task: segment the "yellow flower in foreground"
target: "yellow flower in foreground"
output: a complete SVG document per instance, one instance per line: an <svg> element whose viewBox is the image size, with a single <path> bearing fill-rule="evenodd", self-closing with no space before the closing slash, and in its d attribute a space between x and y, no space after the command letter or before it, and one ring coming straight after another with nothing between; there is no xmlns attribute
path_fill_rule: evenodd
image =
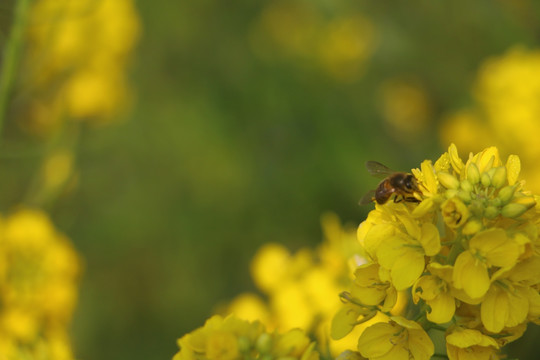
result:
<svg viewBox="0 0 540 360"><path fill-rule="evenodd" d="M370 359L430 358L430 342L418 340L428 333L440 339L438 332L446 332L448 356L452 359L498 359L498 349L522 335L528 322L540 323L540 205L536 204L539 197L530 193L520 179L521 161L516 155L511 155L504 161L496 147L489 147L462 160L454 144L435 161L424 160L419 169L412 169L420 190L413 195L417 201L388 202L384 204L377 204L357 230L358 239L368 256L368 262L357 269L355 281L348 292L340 293L344 304L334 317L335 329L334 336L343 335L377 311L390 316L389 303L393 303L393 293L412 291L412 301L403 312L417 321L408 323L392 318L390 322L382 321L367 328L359 338L358 349L361 355ZM347 354L354 357L354 348L350 348Z"/></svg>
<svg viewBox="0 0 540 360"><path fill-rule="evenodd" d="M177 340L180 350L172 359L177 360L207 359L212 360L231 360L261 358L274 358L310 360L318 360L319 354L313 350L315 344L300 330L296 329L283 333L268 333L260 322L250 322L239 319L233 316L223 317L216 315L206 321L205 325Z"/></svg>
<svg viewBox="0 0 540 360"><path fill-rule="evenodd" d="M434 345L428 335L420 325L413 321L408 320L401 317L392 317L390 322L386 323L378 323L367 328L359 338L358 347L359 352L365 357L371 360L429 360L434 352Z"/></svg>
<svg viewBox="0 0 540 360"><path fill-rule="evenodd" d="M495 358L496 351L499 347L495 340L488 336L483 334L479 331L471 329L455 328L446 336L447 348L447 353L450 360L489 360Z"/></svg>

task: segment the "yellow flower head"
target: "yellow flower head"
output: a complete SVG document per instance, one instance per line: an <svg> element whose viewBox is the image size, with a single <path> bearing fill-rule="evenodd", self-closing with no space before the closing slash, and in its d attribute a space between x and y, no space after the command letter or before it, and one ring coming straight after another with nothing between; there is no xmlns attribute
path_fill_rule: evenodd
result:
<svg viewBox="0 0 540 360"><path fill-rule="evenodd" d="M540 323L540 244L539 240L540 207L535 196L525 189L524 181L520 180L521 162L515 154L503 161L496 147L489 147L463 161L459 156L456 146L452 144L446 153L434 162L426 160L421 163L420 168L411 170L418 184L419 193L415 195L416 201L389 202L378 204L358 230L358 238L370 260L357 269L355 281L349 292L341 293L345 302L344 309L354 309L336 316L336 322L343 324L342 330L347 330L372 311L388 313L387 303L393 300L395 291L411 291L413 301L403 313L413 316L418 322L404 322L405 319L378 323L366 329L360 337L358 350L362 356L372 359L429 358L432 345L428 346L428 341L417 341L418 348L412 345L413 333L422 338L427 330L445 331L453 323L453 328L447 332L447 349L450 359L491 359L501 346L520 337L527 322ZM346 322L347 315L355 320Z"/></svg>

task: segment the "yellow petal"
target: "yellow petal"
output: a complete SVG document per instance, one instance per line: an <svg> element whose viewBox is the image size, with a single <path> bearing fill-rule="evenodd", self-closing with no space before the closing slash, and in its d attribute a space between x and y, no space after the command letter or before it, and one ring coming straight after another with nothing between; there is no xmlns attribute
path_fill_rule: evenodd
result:
<svg viewBox="0 0 540 360"><path fill-rule="evenodd" d="M506 164L507 176L509 185L514 185L517 181L521 168L520 160L518 156L516 155L510 155L507 160Z"/></svg>
<svg viewBox="0 0 540 360"><path fill-rule="evenodd" d="M474 299L482 297L487 291L490 285L490 281L485 264L476 260L469 251L465 251L458 256L454 265L453 280L454 286L459 289L463 289L467 295Z"/></svg>
<svg viewBox="0 0 540 360"><path fill-rule="evenodd" d="M493 286L487 294L481 306L481 319L484 326L488 331L496 333L500 332L504 327L509 310L508 305L508 300L505 292L497 286Z"/></svg>
<svg viewBox="0 0 540 360"><path fill-rule="evenodd" d="M383 356L391 351L394 345L391 341L394 332L398 330L396 326L389 323L377 323L367 328L361 335L358 341L358 350L365 358L375 358Z"/></svg>
<svg viewBox="0 0 540 360"><path fill-rule="evenodd" d="M479 249L484 257L485 256L489 264L500 267L506 267L514 265L516 262L520 252L519 245L515 242L507 237L506 233L503 229L497 228L492 228L476 234L470 241L469 245L471 249Z"/></svg>
<svg viewBox="0 0 540 360"><path fill-rule="evenodd" d="M423 223L421 230L421 236L419 240L422 245L427 256L434 256L439 253L441 248L439 231L435 225L431 223Z"/></svg>
<svg viewBox="0 0 540 360"><path fill-rule="evenodd" d="M337 340L341 339L347 335L353 330L356 325L356 321L360 315L353 307L349 306L345 306L340 309L332 319L331 328L331 335L332 339Z"/></svg>
<svg viewBox="0 0 540 360"><path fill-rule="evenodd" d="M440 324L448 322L451 320L455 312L455 301L454 297L449 294L445 292L440 294L434 299L426 302L431 308L431 312L427 314L427 319L432 322Z"/></svg>

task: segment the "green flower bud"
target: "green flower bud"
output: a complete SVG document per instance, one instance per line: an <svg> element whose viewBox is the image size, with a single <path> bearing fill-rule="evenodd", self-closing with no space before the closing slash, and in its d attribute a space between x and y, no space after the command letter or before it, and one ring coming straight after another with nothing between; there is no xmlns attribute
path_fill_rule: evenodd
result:
<svg viewBox="0 0 540 360"><path fill-rule="evenodd" d="M474 187L472 182L466 179L465 179L460 182L460 186L462 190L469 192L473 191L473 189Z"/></svg>
<svg viewBox="0 0 540 360"><path fill-rule="evenodd" d="M520 216L526 212L530 207L527 206L522 204L516 203L509 203L503 207L501 211L501 215L508 218L516 218Z"/></svg>
<svg viewBox="0 0 540 360"><path fill-rule="evenodd" d="M497 197L495 198L494 198L489 201L489 205L496 207L501 207L499 206L503 205L501 199Z"/></svg>
<svg viewBox="0 0 540 360"><path fill-rule="evenodd" d="M441 185L448 189L456 189L459 187L460 183L458 179L454 176L446 172L437 172L437 176L439 181Z"/></svg>
<svg viewBox="0 0 540 360"><path fill-rule="evenodd" d="M480 173L478 168L475 163L470 163L467 167L467 179L473 184L477 184L480 180Z"/></svg>
<svg viewBox="0 0 540 360"><path fill-rule="evenodd" d="M452 198L456 196L457 196L458 192L458 190L454 189L448 189L445 193L446 198Z"/></svg>
<svg viewBox="0 0 540 360"><path fill-rule="evenodd" d="M509 186L506 186L499 190L497 197L501 200L502 204L506 204L511 200L514 195L516 189L515 186Z"/></svg>
<svg viewBox="0 0 540 360"><path fill-rule="evenodd" d="M471 193L466 191L460 190L457 195L463 202L468 203L471 201Z"/></svg>
<svg viewBox="0 0 540 360"><path fill-rule="evenodd" d="M488 173L482 173L480 177L480 182L481 182L483 186L488 187L491 185L491 179Z"/></svg>
<svg viewBox="0 0 540 360"><path fill-rule="evenodd" d="M507 172L505 167L501 166L493 169L491 170L495 170L494 173L491 178L491 182L494 187L498 189L505 185L505 184L507 180Z"/></svg>
<svg viewBox="0 0 540 360"><path fill-rule="evenodd" d="M489 219L492 219L499 215L499 210L497 207L493 206L489 206L485 209L484 214L484 216Z"/></svg>

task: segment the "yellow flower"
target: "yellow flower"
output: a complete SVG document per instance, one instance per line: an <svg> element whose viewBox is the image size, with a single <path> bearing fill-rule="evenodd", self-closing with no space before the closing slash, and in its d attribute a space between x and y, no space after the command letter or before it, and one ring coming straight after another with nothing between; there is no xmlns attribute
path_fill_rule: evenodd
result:
<svg viewBox="0 0 540 360"><path fill-rule="evenodd" d="M413 302L401 314L412 314L420 321L408 327L398 320L374 324L364 331L359 339L359 351L362 356L372 359L416 358L412 346L405 345L414 330L442 329L445 325L435 327L432 323L439 324L454 323L447 336L447 348L450 359L494 359L499 348L521 336L528 322L540 323L540 244L539 237L540 212L539 197L532 194L524 188L525 182L519 179L521 163L517 156L511 154L504 164L496 147L490 147L470 156L464 163L459 156L456 146L452 144L434 163L428 160L422 162L420 168L412 170L420 191L414 196L419 202L407 201L378 204L358 230L358 238L371 262L357 268L355 281L348 292L341 293L346 304L336 317L336 331L346 332L371 311L388 311L386 304L390 299L393 304L393 291L412 291ZM424 350L417 352L421 358L427 358L428 342L419 341Z"/></svg>
<svg viewBox="0 0 540 360"><path fill-rule="evenodd" d="M101 122L107 122L116 115L127 105L130 95L125 72L128 58L138 38L140 31L139 21L132 0L79 0L75 2L64 0L40 0L32 3L28 31L28 50L25 70L34 81L29 86L35 100L25 105L30 116L27 128L40 133L50 131L62 121L64 117Z"/></svg>
<svg viewBox="0 0 540 360"><path fill-rule="evenodd" d="M371 360L429 360L434 352L434 345L428 335L420 325L412 321L399 317L391 317L390 323L378 323L371 326L366 329L359 338L358 349L361 355Z"/></svg>
<svg viewBox="0 0 540 360"><path fill-rule="evenodd" d="M457 228L466 224L469 217L470 213L466 205L457 197L452 198L448 199L441 205L441 210L443 218L445 222L449 227L453 228Z"/></svg>
<svg viewBox="0 0 540 360"><path fill-rule="evenodd" d="M490 280L488 269L493 266L498 267L510 267L516 264L520 251L519 245L513 240L508 238L504 230L497 228L493 228L478 233L471 238L469 244L469 251L462 252L457 258L454 267L453 278L454 286L458 289L464 289L465 293L472 298L478 298L483 296L487 291L490 285Z"/></svg>
<svg viewBox="0 0 540 360"><path fill-rule="evenodd" d="M384 281L379 277L379 273L381 270L379 265L375 263L365 264L357 268L355 275L355 280L351 290L351 295L365 305L372 306L376 306L380 304L384 301L384 308L391 309L395 304L397 300L397 292L394 286L388 281Z"/></svg>
<svg viewBox="0 0 540 360"><path fill-rule="evenodd" d="M436 255L440 249L440 242L438 230L433 224L425 223L420 227L410 218L401 218L402 222L404 226L409 225L408 231L412 234L402 232L381 242L377 250L377 257L380 265L390 270L390 274L393 284L398 291L403 290L413 285L423 271L425 266L425 255L432 256Z"/></svg>
<svg viewBox="0 0 540 360"><path fill-rule="evenodd" d="M495 358L497 350L499 347L496 341L492 338L481 333L480 331L472 329L466 329L458 327L454 327L446 336L446 343L447 353L450 360L489 360Z"/></svg>
<svg viewBox="0 0 540 360"><path fill-rule="evenodd" d="M430 307L431 311L427 313L427 319L432 322L439 324L449 322L454 315L456 306L454 297L451 293L450 285L452 274L452 267L448 265L441 265L437 263L432 263L428 265L429 272L434 275L425 275L418 279L412 289L414 303L418 303L419 299L423 299Z"/></svg>
<svg viewBox="0 0 540 360"><path fill-rule="evenodd" d="M0 301L2 305L0 309L0 332L5 340L12 341L29 354L36 354L35 358L69 360L73 358L66 331L77 300L77 282L80 266L78 256L67 238L58 232L45 213L37 210L21 209L0 222ZM1 354L9 354L11 350L7 350ZM17 354L9 358L20 358Z"/></svg>

